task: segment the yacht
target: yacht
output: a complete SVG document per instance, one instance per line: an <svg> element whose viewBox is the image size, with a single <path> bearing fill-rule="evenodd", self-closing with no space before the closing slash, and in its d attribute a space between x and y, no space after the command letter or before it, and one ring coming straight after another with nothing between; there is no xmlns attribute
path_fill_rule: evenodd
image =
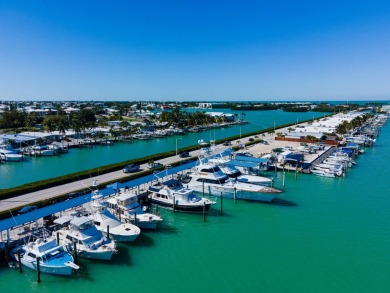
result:
<svg viewBox="0 0 390 293"><path fill-rule="evenodd" d="M2 160L9 162L18 162L23 160L23 156L22 154L18 154L11 151L7 150L0 149L0 156Z"/></svg>
<svg viewBox="0 0 390 293"><path fill-rule="evenodd" d="M32 147L32 155L43 156L53 156L55 153L55 149L52 147L49 148L47 145L36 145Z"/></svg>
<svg viewBox="0 0 390 293"><path fill-rule="evenodd" d="M311 173L316 175L319 176L325 177L329 177L333 178L336 177L336 174L332 171L325 169L323 169L315 167L315 168L311 170Z"/></svg>
<svg viewBox="0 0 390 293"><path fill-rule="evenodd" d="M221 161L221 159L211 159L207 162L213 163L217 163L222 172L228 176L230 178L236 179L238 182L242 182L246 183L255 184L261 185L272 186L274 182L272 178L262 177L264 176L252 175L246 175L242 174L240 170L233 165L225 164L228 162L224 161Z"/></svg>
<svg viewBox="0 0 390 293"><path fill-rule="evenodd" d="M153 185L149 186L149 198L151 203L165 208L185 212L199 212L208 211L211 205L215 204L217 202L201 197L194 193L192 189L184 187L181 181L177 179L172 178L165 181L159 181Z"/></svg>
<svg viewBox="0 0 390 293"><path fill-rule="evenodd" d="M327 170L334 173L337 176L343 176L345 172L345 171L342 165L340 164L333 164L325 163L321 163L316 165L314 163L313 167L314 165L314 169L322 169Z"/></svg>
<svg viewBox="0 0 390 293"><path fill-rule="evenodd" d="M62 227L56 232L59 238L61 244L65 245L70 252L73 248L74 243L76 243L77 254L81 257L93 259L106 260L110 260L116 251L116 245L114 241L103 236L102 232L94 225L93 219L85 216L76 217L72 216L64 216L54 220L54 223L59 225Z"/></svg>
<svg viewBox="0 0 390 293"><path fill-rule="evenodd" d="M114 215L107 210L108 203L102 200L103 196L99 191L94 191L92 196L91 209L91 213L88 217L92 218L98 230L100 230L105 236L118 242L132 242L139 236L141 231L140 228L130 223L123 223L118 220Z"/></svg>
<svg viewBox="0 0 390 293"><path fill-rule="evenodd" d="M65 250L64 247L59 245L56 241L55 237L46 232L44 236L36 237L32 236L29 242L19 247L14 248L11 252L11 256L17 261L19 261L18 256L19 254L21 264L33 270L37 270L37 258L40 258L40 272L57 275L71 275L73 270L80 269L74 262L72 255Z"/></svg>
<svg viewBox="0 0 390 293"><path fill-rule="evenodd" d="M224 197L231 198L258 201L270 202L275 198L277 194L281 193L282 191L276 188L260 185L251 184L235 180L230 178L225 174L221 170L216 164L203 164L201 163L188 174L187 187L199 192L204 192L216 196L221 196L221 192Z"/></svg>
<svg viewBox="0 0 390 293"><path fill-rule="evenodd" d="M131 190L127 190L122 194L117 195L106 200L108 204L107 207L109 211L118 217L120 221L128 223L132 222L142 229L157 229L158 224L162 222L162 218L156 215L150 213L146 213L145 210L138 201L137 193Z"/></svg>
<svg viewBox="0 0 390 293"><path fill-rule="evenodd" d="M134 134L133 137L134 139L147 140L150 138L150 135L145 133L136 133L138 134Z"/></svg>

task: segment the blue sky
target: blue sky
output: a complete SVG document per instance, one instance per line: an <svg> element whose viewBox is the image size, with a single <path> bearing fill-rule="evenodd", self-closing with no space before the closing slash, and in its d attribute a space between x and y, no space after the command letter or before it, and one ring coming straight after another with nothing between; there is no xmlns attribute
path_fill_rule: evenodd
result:
<svg viewBox="0 0 390 293"><path fill-rule="evenodd" d="M59 1L0 0L0 100L160 100L164 101L209 100L223 101L234 100L252 101L299 100L345 100L390 99L390 1L384 1L206 1L86 1Z"/></svg>

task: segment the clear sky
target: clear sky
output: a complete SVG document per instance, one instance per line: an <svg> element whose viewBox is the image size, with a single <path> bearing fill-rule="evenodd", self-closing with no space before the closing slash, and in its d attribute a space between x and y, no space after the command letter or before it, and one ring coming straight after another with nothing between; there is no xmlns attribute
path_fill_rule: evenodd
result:
<svg viewBox="0 0 390 293"><path fill-rule="evenodd" d="M52 0L0 0L0 100L174 100L178 101L195 100L213 100L217 101L240 100L345 100L390 99L390 1L291 0L227 1L197 0L166 1L130 0L126 1Z"/></svg>

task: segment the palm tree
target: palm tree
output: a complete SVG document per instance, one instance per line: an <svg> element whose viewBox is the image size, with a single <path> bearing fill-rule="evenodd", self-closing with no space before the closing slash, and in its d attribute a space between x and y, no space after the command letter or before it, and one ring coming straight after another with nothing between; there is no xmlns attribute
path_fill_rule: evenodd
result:
<svg viewBox="0 0 390 293"><path fill-rule="evenodd" d="M56 125L57 119L55 115L49 115L44 119L43 124L42 122L44 128L47 132L51 133L56 129Z"/></svg>
<svg viewBox="0 0 390 293"><path fill-rule="evenodd" d="M275 132L274 130L270 130L266 133L270 136L271 136L276 133Z"/></svg>
<svg viewBox="0 0 390 293"><path fill-rule="evenodd" d="M33 128L37 122L37 116L36 112L30 112L27 116L25 120L25 125L30 128Z"/></svg>
<svg viewBox="0 0 390 293"><path fill-rule="evenodd" d="M74 116L71 121L71 126L77 137L77 139L79 138L81 131L82 133L85 128L84 127L83 121L82 121L78 119Z"/></svg>
<svg viewBox="0 0 390 293"><path fill-rule="evenodd" d="M56 127L60 134L64 134L65 136L67 129L68 131L69 125L67 118L64 116L60 116L57 122L57 123Z"/></svg>

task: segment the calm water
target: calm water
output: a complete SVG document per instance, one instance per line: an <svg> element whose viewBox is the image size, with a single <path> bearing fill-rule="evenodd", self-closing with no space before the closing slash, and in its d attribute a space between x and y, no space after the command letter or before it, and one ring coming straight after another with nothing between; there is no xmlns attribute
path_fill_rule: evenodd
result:
<svg viewBox="0 0 390 293"><path fill-rule="evenodd" d="M286 173L286 191L280 204L264 204L239 201L235 204L230 200L224 200L224 215L219 215L219 203L212 208L206 222L202 222L202 216L176 213L159 209L165 221L158 232L144 232L136 242L130 245L120 245L118 254L110 263L84 260L80 259L83 270L70 279L46 275L41 276L42 283L37 285L35 272L25 269L23 273L0 265L0 276L1 292L105 292L121 292L125 290L137 292L390 292L390 251L390 233L388 228L390 221L390 198L388 192L388 176L386 171L390 160L390 125L384 126L375 146L357 159L357 164L343 179L325 178L302 174L295 180L293 173ZM277 179L280 185L282 174L277 172Z"/></svg>
<svg viewBox="0 0 390 293"><path fill-rule="evenodd" d="M172 136L164 138L145 141L136 140L132 143L117 143L111 146L96 146L91 149L70 149L69 153L59 156L32 158L26 158L26 161L22 162L9 163L0 165L0 189L14 187L27 183L50 178L120 162L170 150L175 150L177 141L178 149L197 144L198 140L210 141L210 139L220 139L228 137L246 133L269 128L274 126L274 124L279 125L323 116L323 113L288 113L281 111L247 111L244 119L250 121L250 124L206 131L197 133L192 133L182 136ZM228 109L215 110L216 111L228 112L236 113ZM235 112L241 115L241 112Z"/></svg>

